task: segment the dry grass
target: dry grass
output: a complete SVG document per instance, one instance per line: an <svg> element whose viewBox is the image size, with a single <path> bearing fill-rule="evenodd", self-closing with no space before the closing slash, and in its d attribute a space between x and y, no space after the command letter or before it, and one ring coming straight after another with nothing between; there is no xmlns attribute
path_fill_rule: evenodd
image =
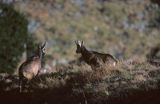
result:
<svg viewBox="0 0 160 104"><path fill-rule="evenodd" d="M98 70L92 70L90 66L83 64L78 65L76 64L69 65L65 65L56 68L57 72L45 74L39 76L34 79L27 85L25 90L23 93L25 96L23 101L20 102L25 102L25 100L30 99L31 102L45 104L50 104L56 102L60 104L67 102L71 104L80 103L87 104L85 103L92 104L103 104L107 101L112 104L119 103L111 100L115 99L119 100L125 102L123 103L129 104L126 102L136 99L137 104L143 100L136 97L137 95L141 96L143 95L148 97L149 93L155 97L159 94L160 78L158 74L160 74L159 68L151 65L146 62L141 62L133 63L129 64L124 62L120 62L117 66L113 67L106 67L102 69ZM16 76L5 75L1 75L0 85L1 95L2 96L12 97L14 95L9 92L16 94L18 99L21 95L18 91L18 80ZM146 101L144 102L148 104L153 104ZM155 98L153 98L157 101L160 101ZM42 98L39 100L37 99Z"/></svg>

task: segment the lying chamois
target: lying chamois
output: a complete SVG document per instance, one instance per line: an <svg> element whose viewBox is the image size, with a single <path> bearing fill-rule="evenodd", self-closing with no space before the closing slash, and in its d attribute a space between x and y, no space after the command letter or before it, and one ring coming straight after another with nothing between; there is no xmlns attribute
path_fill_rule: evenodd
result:
<svg viewBox="0 0 160 104"><path fill-rule="evenodd" d="M83 44L83 41L75 41L75 42L77 46L77 48L76 53L80 53L82 56L81 55L82 60L86 62L86 63L92 67L92 69L97 68L95 67L99 67L105 64L112 65L110 66L114 66L116 65L118 61L111 55L110 54L100 53L93 51L91 51L87 50Z"/></svg>
<svg viewBox="0 0 160 104"><path fill-rule="evenodd" d="M21 65L19 68L19 83L20 93L25 85L26 80L28 81L35 77L39 72L41 68L41 64L42 58L45 54L45 48L46 42L43 44L39 45L37 50L34 56L33 56L29 58L23 63Z"/></svg>

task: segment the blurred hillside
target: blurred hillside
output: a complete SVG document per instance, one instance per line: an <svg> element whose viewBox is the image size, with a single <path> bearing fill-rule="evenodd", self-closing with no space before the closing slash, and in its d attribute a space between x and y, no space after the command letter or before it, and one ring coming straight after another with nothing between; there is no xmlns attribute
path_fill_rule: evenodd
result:
<svg viewBox="0 0 160 104"><path fill-rule="evenodd" d="M69 60L76 59L74 40L84 40L87 47L93 50L96 50L101 52L110 53L114 55L119 59L132 57L133 55L140 56L142 59L148 53L151 48L160 43L159 26L159 22L160 12L159 8L157 4L153 3L149 0L86 0L44 0L21 0L13 3L15 9L21 13L25 15L29 22L28 26L28 30L33 36L37 41L41 41L48 40L48 47L47 54L55 59L60 60Z"/></svg>

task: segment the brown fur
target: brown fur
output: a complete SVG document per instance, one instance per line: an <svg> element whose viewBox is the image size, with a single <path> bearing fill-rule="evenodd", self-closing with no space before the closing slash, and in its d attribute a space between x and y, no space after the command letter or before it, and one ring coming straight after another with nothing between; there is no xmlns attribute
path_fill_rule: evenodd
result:
<svg viewBox="0 0 160 104"><path fill-rule="evenodd" d="M45 46L45 44L44 44L42 45L38 48L38 49L36 53L37 54L33 56L28 59L23 63L21 65L19 69L19 82L20 92L21 92L25 84L25 80L24 82L25 78L26 80L30 80L36 76L39 72L41 68L42 55L43 57L44 53L44 51L43 53Z"/></svg>
<svg viewBox="0 0 160 104"><path fill-rule="evenodd" d="M83 40L82 42L78 41L76 41L77 48L76 53L80 53L82 56L82 60L84 60L87 64L91 66L93 70L95 67L99 67L103 65L104 64L106 64L114 66L116 65L118 61L111 55L110 54L100 53L95 51L91 51L87 50L83 44Z"/></svg>

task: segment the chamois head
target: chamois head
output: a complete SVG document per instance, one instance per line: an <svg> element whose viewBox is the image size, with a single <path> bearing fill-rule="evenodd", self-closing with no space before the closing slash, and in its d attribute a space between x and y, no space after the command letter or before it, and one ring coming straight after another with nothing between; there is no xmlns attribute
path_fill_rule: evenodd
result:
<svg viewBox="0 0 160 104"><path fill-rule="evenodd" d="M83 50L84 46L83 43L85 42L81 41L77 40L78 41L75 41L76 46L77 44L77 48L76 53L81 53Z"/></svg>
<svg viewBox="0 0 160 104"><path fill-rule="evenodd" d="M41 57L45 55L45 52L46 42L43 43L38 45L38 49L39 57Z"/></svg>

